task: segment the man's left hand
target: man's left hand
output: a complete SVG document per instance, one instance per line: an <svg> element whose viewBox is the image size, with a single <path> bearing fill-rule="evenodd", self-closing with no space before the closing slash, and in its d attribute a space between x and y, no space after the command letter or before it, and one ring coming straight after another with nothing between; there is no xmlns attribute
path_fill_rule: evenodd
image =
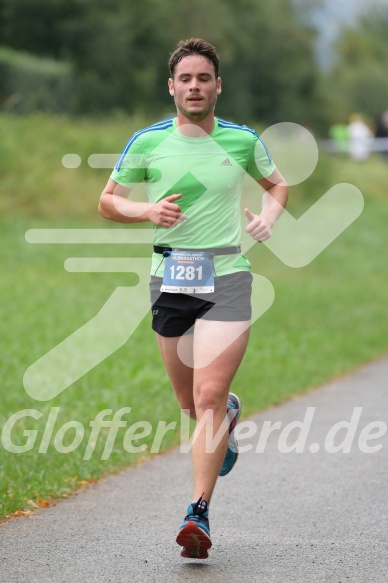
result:
<svg viewBox="0 0 388 583"><path fill-rule="evenodd" d="M267 240L271 237L271 228L268 222L260 215L256 215L251 212L247 207L244 212L249 222L245 230L253 239L259 242L263 242Z"/></svg>

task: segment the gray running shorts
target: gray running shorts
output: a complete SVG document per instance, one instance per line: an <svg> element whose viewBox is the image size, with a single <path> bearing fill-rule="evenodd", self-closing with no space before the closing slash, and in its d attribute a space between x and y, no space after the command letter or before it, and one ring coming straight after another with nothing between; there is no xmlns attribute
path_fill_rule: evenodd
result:
<svg viewBox="0 0 388 583"><path fill-rule="evenodd" d="M251 305L252 275L248 270L215 277L214 282L214 292L206 294L186 294L161 292L162 277L151 276L150 289L152 312L152 329L162 336L169 337L181 336L191 328L197 319L201 318L211 321L246 321L251 319Z"/></svg>

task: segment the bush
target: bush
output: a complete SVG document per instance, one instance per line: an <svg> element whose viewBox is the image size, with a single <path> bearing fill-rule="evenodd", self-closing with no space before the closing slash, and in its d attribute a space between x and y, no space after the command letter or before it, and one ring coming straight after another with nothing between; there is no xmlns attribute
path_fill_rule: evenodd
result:
<svg viewBox="0 0 388 583"><path fill-rule="evenodd" d="M24 114L36 111L45 111L55 113L70 111L72 99L72 72L69 64L51 59L41 58L3 47L0 50L0 105L2 109Z"/></svg>

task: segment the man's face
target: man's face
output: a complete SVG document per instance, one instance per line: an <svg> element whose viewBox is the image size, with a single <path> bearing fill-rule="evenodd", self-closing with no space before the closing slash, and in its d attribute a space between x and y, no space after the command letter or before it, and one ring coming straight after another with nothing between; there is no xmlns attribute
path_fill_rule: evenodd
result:
<svg viewBox="0 0 388 583"><path fill-rule="evenodd" d="M197 55L190 55L182 59L176 67L173 79L169 79L168 83L170 95L173 96L178 111L182 113L188 120L199 121L207 117L210 112L213 111L216 103L217 97L221 92L221 78L216 79L215 72L213 64L204 57Z"/></svg>

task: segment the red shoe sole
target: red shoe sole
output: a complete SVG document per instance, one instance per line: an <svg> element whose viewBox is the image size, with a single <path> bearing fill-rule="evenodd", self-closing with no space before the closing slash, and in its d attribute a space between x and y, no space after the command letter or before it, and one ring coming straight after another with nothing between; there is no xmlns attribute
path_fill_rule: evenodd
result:
<svg viewBox="0 0 388 583"><path fill-rule="evenodd" d="M195 521L189 521L180 531L176 539L177 544L183 547L180 555L185 558L202 559L208 558L208 550L212 545L210 537L199 527Z"/></svg>
<svg viewBox="0 0 388 583"><path fill-rule="evenodd" d="M181 557L191 559L207 559L209 555L208 554L207 550L201 552L200 551L198 555L194 554L193 554L191 550L184 547L182 547L180 555Z"/></svg>

